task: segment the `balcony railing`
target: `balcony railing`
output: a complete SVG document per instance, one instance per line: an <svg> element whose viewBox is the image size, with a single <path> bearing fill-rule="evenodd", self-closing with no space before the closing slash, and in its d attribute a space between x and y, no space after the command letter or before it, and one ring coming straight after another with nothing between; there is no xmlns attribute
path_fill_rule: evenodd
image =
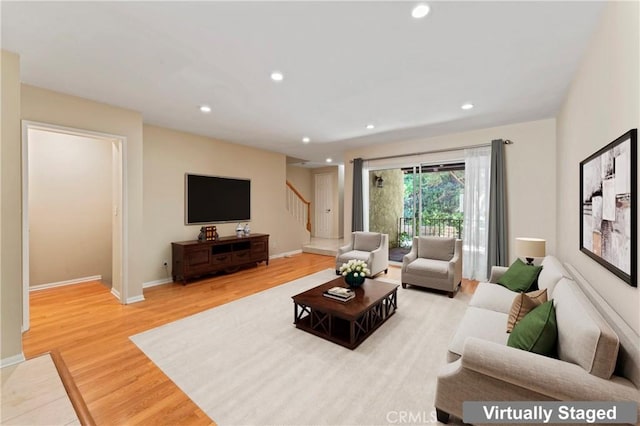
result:
<svg viewBox="0 0 640 426"><path fill-rule="evenodd" d="M415 235L422 236L430 236L453 237L460 239L462 235L462 228L463 224L461 219L443 218L431 218L427 217L422 219L418 229L415 229L415 219L411 217L398 218L398 246L401 246L402 235L411 237ZM414 232L415 230L419 232Z"/></svg>

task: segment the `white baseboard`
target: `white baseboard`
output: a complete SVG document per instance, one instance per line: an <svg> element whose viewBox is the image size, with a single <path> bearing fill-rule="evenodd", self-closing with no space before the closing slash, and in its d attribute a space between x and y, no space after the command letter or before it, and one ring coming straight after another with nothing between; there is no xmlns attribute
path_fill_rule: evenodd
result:
<svg viewBox="0 0 640 426"><path fill-rule="evenodd" d="M298 250L289 251L289 252L280 253L275 255L269 256L269 259L273 259L287 257L298 254L300 254L302 253L302 249L298 249Z"/></svg>
<svg viewBox="0 0 640 426"><path fill-rule="evenodd" d="M140 296L136 296L128 298L127 299L125 303L128 304L130 304L140 302L145 300L144 296L142 295L138 295Z"/></svg>
<svg viewBox="0 0 640 426"><path fill-rule="evenodd" d="M147 282L143 283L143 288L148 288L165 284L174 282L172 281L174 280L170 277L169 277L161 279Z"/></svg>
<svg viewBox="0 0 640 426"><path fill-rule="evenodd" d="M12 365L18 364L25 361L25 358L24 353L20 352L22 353L6 358L0 360L0 367L6 367Z"/></svg>
<svg viewBox="0 0 640 426"><path fill-rule="evenodd" d="M114 288L112 286L110 293L119 300L121 300L120 292Z"/></svg>
<svg viewBox="0 0 640 426"><path fill-rule="evenodd" d="M82 283L94 281L98 281L102 280L102 275L94 275L96 276L91 276L62 281L50 283L43 284L35 286L30 286L29 291L35 291L64 286Z"/></svg>

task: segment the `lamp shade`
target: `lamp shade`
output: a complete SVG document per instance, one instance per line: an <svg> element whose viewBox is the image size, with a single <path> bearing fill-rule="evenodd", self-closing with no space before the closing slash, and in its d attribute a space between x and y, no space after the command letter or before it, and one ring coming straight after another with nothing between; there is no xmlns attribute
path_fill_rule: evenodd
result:
<svg viewBox="0 0 640 426"><path fill-rule="evenodd" d="M515 250L518 257L531 258L544 257L545 255L546 240L537 238L522 237L518 237L516 240Z"/></svg>

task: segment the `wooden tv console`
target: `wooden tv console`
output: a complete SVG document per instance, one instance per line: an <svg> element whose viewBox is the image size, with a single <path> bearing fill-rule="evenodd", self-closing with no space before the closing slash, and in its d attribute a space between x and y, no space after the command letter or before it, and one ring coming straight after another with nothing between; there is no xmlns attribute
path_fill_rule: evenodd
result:
<svg viewBox="0 0 640 426"><path fill-rule="evenodd" d="M208 274L220 271L234 272L241 267L265 261L268 266L269 260L269 234L250 234L249 236L241 237L232 236L219 238L213 241L196 241L172 242L172 276L174 282L180 280L185 284L189 278Z"/></svg>

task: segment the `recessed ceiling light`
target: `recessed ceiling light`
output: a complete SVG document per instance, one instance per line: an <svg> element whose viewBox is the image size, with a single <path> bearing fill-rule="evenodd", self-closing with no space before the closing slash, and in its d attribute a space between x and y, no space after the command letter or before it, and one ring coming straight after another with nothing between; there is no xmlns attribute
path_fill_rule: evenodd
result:
<svg viewBox="0 0 640 426"><path fill-rule="evenodd" d="M201 105L199 108L201 112L206 113L212 112L211 111L211 107L207 105Z"/></svg>
<svg viewBox="0 0 640 426"><path fill-rule="evenodd" d="M469 110L475 107L474 106L474 105L470 103L466 103L461 106L461 108L464 110Z"/></svg>
<svg viewBox="0 0 640 426"><path fill-rule="evenodd" d="M429 13L430 9L430 7L426 4L419 4L413 8L411 13L413 17L418 19L423 18Z"/></svg>
<svg viewBox="0 0 640 426"><path fill-rule="evenodd" d="M278 71L275 71L271 73L271 79L278 82L283 80L284 77L282 73Z"/></svg>
<svg viewBox="0 0 640 426"><path fill-rule="evenodd" d="M328 158L325 160L327 163L331 163L332 162L332 158Z"/></svg>
<svg viewBox="0 0 640 426"><path fill-rule="evenodd" d="M308 143L310 142L310 138L305 136L305 137L302 138L302 142L304 143Z"/></svg>
<svg viewBox="0 0 640 426"><path fill-rule="evenodd" d="M368 129L374 129L375 127L375 125L373 124L367 124L366 127Z"/></svg>

